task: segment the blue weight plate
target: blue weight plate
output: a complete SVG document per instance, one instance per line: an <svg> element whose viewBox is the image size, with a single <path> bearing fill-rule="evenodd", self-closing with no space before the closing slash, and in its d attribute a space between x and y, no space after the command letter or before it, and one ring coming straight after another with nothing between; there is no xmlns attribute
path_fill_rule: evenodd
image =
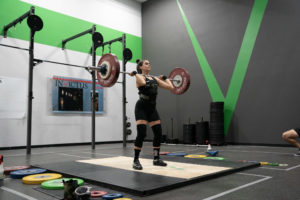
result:
<svg viewBox="0 0 300 200"><path fill-rule="evenodd" d="M20 179L24 177L25 176L36 174L43 173L47 171L46 169L36 168L29 168L31 169L27 169L14 171L10 173L10 177L14 179Z"/></svg>
<svg viewBox="0 0 300 200"><path fill-rule="evenodd" d="M123 194L117 193L113 193L111 194L107 194L102 196L102 199L111 200L116 198L120 198L123 197Z"/></svg>
<svg viewBox="0 0 300 200"><path fill-rule="evenodd" d="M170 153L166 155L171 156L179 156L183 157L188 154L186 153Z"/></svg>
<svg viewBox="0 0 300 200"><path fill-rule="evenodd" d="M215 151L207 151L206 153L210 156L216 156L217 155L219 151L217 150Z"/></svg>

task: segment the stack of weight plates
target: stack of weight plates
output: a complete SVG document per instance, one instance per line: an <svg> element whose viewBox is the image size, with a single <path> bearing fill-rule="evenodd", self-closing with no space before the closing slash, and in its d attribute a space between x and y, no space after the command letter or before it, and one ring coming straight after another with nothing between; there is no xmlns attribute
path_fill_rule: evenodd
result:
<svg viewBox="0 0 300 200"><path fill-rule="evenodd" d="M223 145L224 143L224 102L211 102L210 107L210 119L209 136L209 140L210 144L217 145Z"/></svg>
<svg viewBox="0 0 300 200"><path fill-rule="evenodd" d="M186 144L194 144L195 142L195 124L184 124L183 127L183 143Z"/></svg>
<svg viewBox="0 0 300 200"><path fill-rule="evenodd" d="M208 138L209 122L207 121L203 121L203 120L200 122L196 122L195 129L195 140L196 144L205 144L205 142Z"/></svg>

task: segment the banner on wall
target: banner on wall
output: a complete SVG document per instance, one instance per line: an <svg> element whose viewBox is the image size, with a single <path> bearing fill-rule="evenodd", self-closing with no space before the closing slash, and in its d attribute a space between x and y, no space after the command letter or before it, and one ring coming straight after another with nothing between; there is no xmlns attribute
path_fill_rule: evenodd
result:
<svg viewBox="0 0 300 200"><path fill-rule="evenodd" d="M53 76L52 81L53 88L52 91L52 102L53 112L58 113L91 113L92 109L91 104L92 106L92 81L90 80L81 79L66 77L57 76ZM96 83L96 91L95 95L96 97L96 101L95 106L96 114L103 114L103 87L99 84Z"/></svg>
<svg viewBox="0 0 300 200"><path fill-rule="evenodd" d="M25 118L26 110L27 98L27 84L26 79L0 76L0 119L21 119Z"/></svg>

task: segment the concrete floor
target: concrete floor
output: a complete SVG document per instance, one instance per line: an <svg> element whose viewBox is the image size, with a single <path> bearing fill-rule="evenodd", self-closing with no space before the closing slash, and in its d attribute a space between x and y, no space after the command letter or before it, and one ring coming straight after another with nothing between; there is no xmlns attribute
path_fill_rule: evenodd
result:
<svg viewBox="0 0 300 200"><path fill-rule="evenodd" d="M159 200L168 199L177 200L202 199L209 200L213 199L226 200L286 200L300 200L300 194L299 186L300 180L300 157L292 156L298 149L290 147L241 146L237 145L221 146L213 147L214 150L219 150L219 156L223 157L227 160L236 161L240 160L255 161L275 162L283 164L288 164L288 166L263 166L228 175L202 182L160 193L145 197L140 197L127 194L122 192L125 197L137 200ZM32 148L32 155L26 155L26 149L10 150L2 150L0 153L4 155L4 166L29 165L39 163L49 163L82 159L97 158L104 155L112 155L133 156L133 144L129 143L125 149L120 142L116 144L105 144L97 145L95 150L91 150L91 146L44 147L46 148ZM20 180L7 177L0 181L0 200L21 200L25 199L32 200L44 200L57 199L48 195L35 190L36 185L24 185ZM174 145L162 144L162 151L175 152L184 152L190 154L195 154L204 152L207 148L202 146ZM148 155L152 153L151 143L145 143L141 154ZM119 192L104 188L102 189L111 192Z"/></svg>

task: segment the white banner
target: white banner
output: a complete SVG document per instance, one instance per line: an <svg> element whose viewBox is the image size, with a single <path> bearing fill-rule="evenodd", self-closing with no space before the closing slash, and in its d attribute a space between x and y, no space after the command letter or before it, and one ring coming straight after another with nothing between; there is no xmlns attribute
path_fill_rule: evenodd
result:
<svg viewBox="0 0 300 200"><path fill-rule="evenodd" d="M21 119L25 117L26 111L26 105L27 101L26 97L27 87L27 83L25 79L16 78L8 77L4 77L0 76L0 119Z"/></svg>

